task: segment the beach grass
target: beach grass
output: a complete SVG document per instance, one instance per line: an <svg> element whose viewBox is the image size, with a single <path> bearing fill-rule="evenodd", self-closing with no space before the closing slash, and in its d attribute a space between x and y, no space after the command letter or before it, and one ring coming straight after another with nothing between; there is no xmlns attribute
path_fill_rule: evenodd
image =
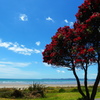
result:
<svg viewBox="0 0 100 100"><path fill-rule="evenodd" d="M77 92L72 92L68 93L47 93L46 97L47 96L48 97L43 98L31 99L24 99L26 98L22 99L12 99L4 98L0 98L0 100L76 100L81 97L79 93ZM98 92L96 96L96 98L100 98L100 92Z"/></svg>
<svg viewBox="0 0 100 100"><path fill-rule="evenodd" d="M44 98L40 98L42 97L31 99L33 98L0 98L0 100L78 100L76 99L81 98L81 96L77 90L77 88L75 87L47 87L45 91L45 97ZM98 91L96 97L96 98L100 98L100 88L99 86ZM93 87L89 87L90 91L92 88ZM82 87L84 91L85 91L84 88L85 87Z"/></svg>

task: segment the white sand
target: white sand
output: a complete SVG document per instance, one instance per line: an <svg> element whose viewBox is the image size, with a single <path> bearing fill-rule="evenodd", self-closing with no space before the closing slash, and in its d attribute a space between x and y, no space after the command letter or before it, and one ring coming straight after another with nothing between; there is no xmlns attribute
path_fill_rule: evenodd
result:
<svg viewBox="0 0 100 100"><path fill-rule="evenodd" d="M24 88L28 88L28 87L32 85L30 84L22 84L12 83L10 84L0 84L0 88L22 88L20 89ZM44 84L45 87L76 87L78 85L72 84ZM90 86L92 86L92 84L87 85Z"/></svg>

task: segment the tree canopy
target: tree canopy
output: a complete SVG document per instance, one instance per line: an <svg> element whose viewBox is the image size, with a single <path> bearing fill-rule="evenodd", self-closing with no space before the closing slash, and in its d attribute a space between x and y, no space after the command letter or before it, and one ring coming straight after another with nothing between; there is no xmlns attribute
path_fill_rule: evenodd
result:
<svg viewBox="0 0 100 100"><path fill-rule="evenodd" d="M61 27L57 30L56 34L52 37L52 40L50 44L46 45L46 47L43 53L43 62L45 62L49 64L59 66L71 68L69 69L73 71L73 72L77 81L79 91L81 94L85 99L86 100L94 100L95 94L96 96L97 87L99 83L100 79L100 0L85 0L83 4L77 8L79 8L79 9L77 14L75 15L77 20L76 21L73 26L73 28L68 27L70 26ZM87 86L87 70L89 65L93 63L97 63L98 65L98 71L96 80L94 84L93 89L91 96L90 95ZM76 67L79 68L83 69L85 73L84 80L85 87L86 89L86 96L82 91L80 85L79 79L76 73L75 69Z"/></svg>

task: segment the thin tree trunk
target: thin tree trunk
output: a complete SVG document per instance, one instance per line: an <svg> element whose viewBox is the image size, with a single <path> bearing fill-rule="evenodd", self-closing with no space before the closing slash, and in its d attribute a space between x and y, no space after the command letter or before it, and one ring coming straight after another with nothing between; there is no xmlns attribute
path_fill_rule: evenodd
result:
<svg viewBox="0 0 100 100"><path fill-rule="evenodd" d="M81 88L81 85L78 77L75 70L75 67L73 67L73 73L76 79L77 83L78 90L79 92L82 96L83 97L85 98L86 97Z"/></svg>
<svg viewBox="0 0 100 100"><path fill-rule="evenodd" d="M94 100L95 97L97 92L97 88L100 80L100 54L98 54L98 62L97 60L98 66L98 72L96 80L94 84L91 96L91 100Z"/></svg>
<svg viewBox="0 0 100 100"><path fill-rule="evenodd" d="M87 75L88 65L86 63L86 68L84 68L85 75L84 78L84 84L86 92L86 99L89 100L90 100L90 96L88 88L87 84L88 86L87 81Z"/></svg>

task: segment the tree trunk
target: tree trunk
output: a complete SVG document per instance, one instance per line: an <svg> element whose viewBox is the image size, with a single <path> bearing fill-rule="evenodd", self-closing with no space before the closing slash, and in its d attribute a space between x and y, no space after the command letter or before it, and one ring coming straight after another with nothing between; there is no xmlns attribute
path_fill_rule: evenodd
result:
<svg viewBox="0 0 100 100"><path fill-rule="evenodd" d="M88 88L87 84L88 86L87 81L87 75L88 65L86 63L86 68L84 68L85 75L84 76L84 83L86 94L86 99L89 100L90 100L90 96Z"/></svg>
<svg viewBox="0 0 100 100"><path fill-rule="evenodd" d="M77 83L77 87L79 92L82 96L84 99L86 97L81 88L81 85L78 77L75 70L75 67L73 67L73 73L76 79Z"/></svg>
<svg viewBox="0 0 100 100"><path fill-rule="evenodd" d="M94 100L95 97L97 92L97 88L100 80L100 54L98 52L98 62L97 60L98 66L98 72L96 80L94 84L91 96L91 100Z"/></svg>

